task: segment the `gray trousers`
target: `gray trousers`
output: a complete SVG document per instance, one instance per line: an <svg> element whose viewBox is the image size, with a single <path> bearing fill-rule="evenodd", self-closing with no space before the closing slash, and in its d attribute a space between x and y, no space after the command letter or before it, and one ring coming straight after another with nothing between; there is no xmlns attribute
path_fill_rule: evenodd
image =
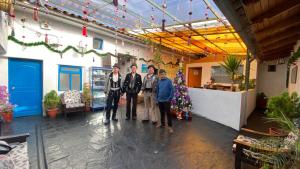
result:
<svg viewBox="0 0 300 169"><path fill-rule="evenodd" d="M151 120L153 122L159 122L160 116L159 109L158 111L158 106L156 105L155 96L152 92L144 92L144 102L145 106L144 111L145 109L144 114L142 118L144 120Z"/></svg>

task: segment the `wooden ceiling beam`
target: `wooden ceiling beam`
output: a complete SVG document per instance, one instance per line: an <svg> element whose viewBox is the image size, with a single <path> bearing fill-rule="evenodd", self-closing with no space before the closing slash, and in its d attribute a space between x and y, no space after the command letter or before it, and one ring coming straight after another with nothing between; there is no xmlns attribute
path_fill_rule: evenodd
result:
<svg viewBox="0 0 300 169"><path fill-rule="evenodd" d="M278 50L283 49L289 47L293 47L296 42L294 41L290 42L285 42L287 43L271 46L269 48L265 48L260 51L260 53L267 53L273 51L277 49Z"/></svg>
<svg viewBox="0 0 300 169"><path fill-rule="evenodd" d="M284 46L286 47L279 48L269 51L262 52L261 55L269 55L279 53L284 51L288 51L291 52L293 48L292 46Z"/></svg>
<svg viewBox="0 0 300 169"><path fill-rule="evenodd" d="M272 60L282 58L287 57L291 54L290 53L286 51L282 51L284 52L281 52L274 54L260 56L259 58L263 60Z"/></svg>
<svg viewBox="0 0 300 169"><path fill-rule="evenodd" d="M291 17L284 19L276 21L278 22L273 22L267 26L262 28L263 29L258 29L253 32L256 34L262 34L268 32L270 32L270 30L276 30L285 29L294 25L298 24L300 22L299 17L299 15L295 15ZM299 13L297 14L300 14L300 10Z"/></svg>
<svg viewBox="0 0 300 169"><path fill-rule="evenodd" d="M270 46L273 46L287 42L291 42L296 41L299 39L299 36L294 34L291 35L280 39L278 39L271 41L270 39L270 43L268 43L264 44L260 43L260 47L263 48Z"/></svg>
<svg viewBox="0 0 300 169"><path fill-rule="evenodd" d="M251 18L250 19L251 22L255 24L258 23L259 23L266 19L269 19L292 8L298 5L300 5L300 1L298 0L289 0L285 1L285 0L280 3L279 3L273 7L268 10L267 10L260 14L256 15Z"/></svg>
<svg viewBox="0 0 300 169"><path fill-rule="evenodd" d="M274 42L277 39L279 39L290 36L296 35L300 33L300 25L298 26L291 27L287 29L276 33L271 36L267 36L262 39L257 39L258 43L262 44L266 44L266 43L270 42L270 40L271 38Z"/></svg>

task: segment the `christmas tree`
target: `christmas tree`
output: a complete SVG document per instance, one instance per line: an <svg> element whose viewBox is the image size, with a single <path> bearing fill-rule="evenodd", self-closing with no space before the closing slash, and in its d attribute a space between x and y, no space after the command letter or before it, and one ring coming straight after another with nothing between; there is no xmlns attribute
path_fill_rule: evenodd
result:
<svg viewBox="0 0 300 169"><path fill-rule="evenodd" d="M173 100L171 102L171 107L172 111L176 113L176 115L179 120L183 119L190 120L192 119L191 113L190 111L192 107L191 99L189 95L188 94L188 89L185 83L185 78L183 73L183 69L182 62L180 62L179 65L179 70L176 74L176 76L174 80L174 85L175 91Z"/></svg>

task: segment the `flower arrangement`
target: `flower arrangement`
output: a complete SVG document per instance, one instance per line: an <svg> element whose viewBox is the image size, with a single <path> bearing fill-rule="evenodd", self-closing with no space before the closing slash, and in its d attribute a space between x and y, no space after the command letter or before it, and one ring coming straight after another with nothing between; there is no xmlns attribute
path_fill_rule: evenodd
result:
<svg viewBox="0 0 300 169"><path fill-rule="evenodd" d="M10 122L12 120L12 116L13 110L15 107L15 105L11 104L9 101L9 94L7 90L7 87L5 86L0 86L0 112L4 119L6 121Z"/></svg>

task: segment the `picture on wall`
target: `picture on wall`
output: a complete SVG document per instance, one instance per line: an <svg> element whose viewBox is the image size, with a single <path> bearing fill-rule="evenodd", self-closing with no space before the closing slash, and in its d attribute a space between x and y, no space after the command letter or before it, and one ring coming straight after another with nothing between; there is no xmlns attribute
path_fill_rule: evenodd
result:
<svg viewBox="0 0 300 169"><path fill-rule="evenodd" d="M298 66L294 66L296 67L292 68L291 75L291 83L296 84L297 78L297 72Z"/></svg>
<svg viewBox="0 0 300 169"><path fill-rule="evenodd" d="M147 73L148 69L147 64L142 64L141 68L142 72L143 73Z"/></svg>

